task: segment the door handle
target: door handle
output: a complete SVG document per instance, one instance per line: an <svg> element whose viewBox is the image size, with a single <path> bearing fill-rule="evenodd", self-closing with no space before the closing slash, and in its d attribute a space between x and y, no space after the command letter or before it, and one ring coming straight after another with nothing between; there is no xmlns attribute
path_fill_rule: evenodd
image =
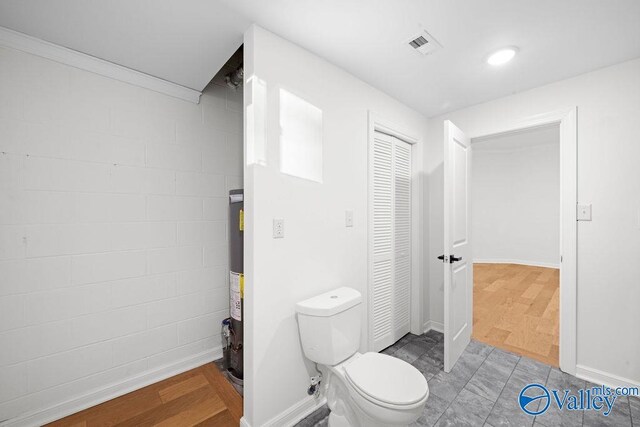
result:
<svg viewBox="0 0 640 427"><path fill-rule="evenodd" d="M455 255L451 255L447 260L444 254L437 257L439 259L446 263L447 261L450 263L452 263L463 260L462 259L462 257L455 257Z"/></svg>

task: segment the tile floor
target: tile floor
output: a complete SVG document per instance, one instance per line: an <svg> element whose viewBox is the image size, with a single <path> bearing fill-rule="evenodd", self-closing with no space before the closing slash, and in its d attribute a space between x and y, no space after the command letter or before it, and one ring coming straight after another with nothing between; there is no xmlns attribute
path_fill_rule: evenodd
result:
<svg viewBox="0 0 640 427"><path fill-rule="evenodd" d="M414 425L419 426L534 426L550 427L555 426L640 426L640 398L617 397L612 413L607 417L596 411L561 411L551 405L546 413L535 417L525 414L517 403L518 394L525 385L531 383L545 384L549 388L562 390L569 389L575 394L579 388L595 386L542 363L501 350L477 341L472 341L450 373L443 372L443 335L432 330L420 336L409 334L382 352L407 361L421 371L428 381L430 392L423 414ZM298 423L298 427L327 427L329 411L327 407L323 407Z"/></svg>

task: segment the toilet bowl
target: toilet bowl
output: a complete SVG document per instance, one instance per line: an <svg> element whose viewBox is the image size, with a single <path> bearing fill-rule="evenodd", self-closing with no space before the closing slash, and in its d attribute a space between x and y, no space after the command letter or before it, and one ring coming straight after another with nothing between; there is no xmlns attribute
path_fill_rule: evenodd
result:
<svg viewBox="0 0 640 427"><path fill-rule="evenodd" d="M296 304L302 346L306 357L317 363L323 374L324 391L331 413L329 419L329 427L359 427L406 426L414 421L421 415L429 395L427 381L416 368L404 361L387 355L371 352L357 353L360 341L361 295L355 289L343 287Z"/></svg>
<svg viewBox="0 0 640 427"><path fill-rule="evenodd" d="M422 374L415 368L402 360L382 354L369 352L363 354L357 353L346 361L335 366L325 367L328 373L327 400L331 409L330 422L331 427L354 426L369 426L373 427L392 426L405 426L415 421L422 413L429 394L427 382ZM343 403L343 407L339 407L339 401ZM331 406L340 408L335 411Z"/></svg>

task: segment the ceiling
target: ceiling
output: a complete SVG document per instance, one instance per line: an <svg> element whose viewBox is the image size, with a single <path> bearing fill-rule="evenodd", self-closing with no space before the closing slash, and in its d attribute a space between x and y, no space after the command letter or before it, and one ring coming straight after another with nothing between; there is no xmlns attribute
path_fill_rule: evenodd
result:
<svg viewBox="0 0 640 427"><path fill-rule="evenodd" d="M241 43L243 31L253 22L317 54L428 116L432 116L514 93L634 58L640 57L640 0L486 0L481 2L464 0L159 0L0 0L0 25L201 91ZM444 47L428 56L422 56L409 48L405 41L424 28ZM513 61L499 68L488 66L484 60L491 51L513 44L521 50Z"/></svg>
<svg viewBox="0 0 640 427"><path fill-rule="evenodd" d="M518 150L545 145L555 144L559 146L560 138L560 133L559 124L554 124L537 127L532 129L528 129L475 139L472 141L473 147L473 152L484 151L489 152Z"/></svg>
<svg viewBox="0 0 640 427"><path fill-rule="evenodd" d="M196 90L201 91L242 43L244 30L252 23L218 1L202 0L0 0L0 26L20 32L142 72Z"/></svg>

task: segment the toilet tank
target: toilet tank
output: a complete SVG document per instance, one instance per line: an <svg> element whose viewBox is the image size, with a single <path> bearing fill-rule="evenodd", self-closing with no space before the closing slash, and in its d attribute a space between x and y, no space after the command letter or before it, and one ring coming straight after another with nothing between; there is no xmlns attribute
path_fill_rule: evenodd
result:
<svg viewBox="0 0 640 427"><path fill-rule="evenodd" d="M362 299L361 294L356 290L345 286L303 301L296 304L296 309L301 340L304 353L307 358L317 363L330 366L338 364L357 352L360 344L361 326L361 309Z"/></svg>

